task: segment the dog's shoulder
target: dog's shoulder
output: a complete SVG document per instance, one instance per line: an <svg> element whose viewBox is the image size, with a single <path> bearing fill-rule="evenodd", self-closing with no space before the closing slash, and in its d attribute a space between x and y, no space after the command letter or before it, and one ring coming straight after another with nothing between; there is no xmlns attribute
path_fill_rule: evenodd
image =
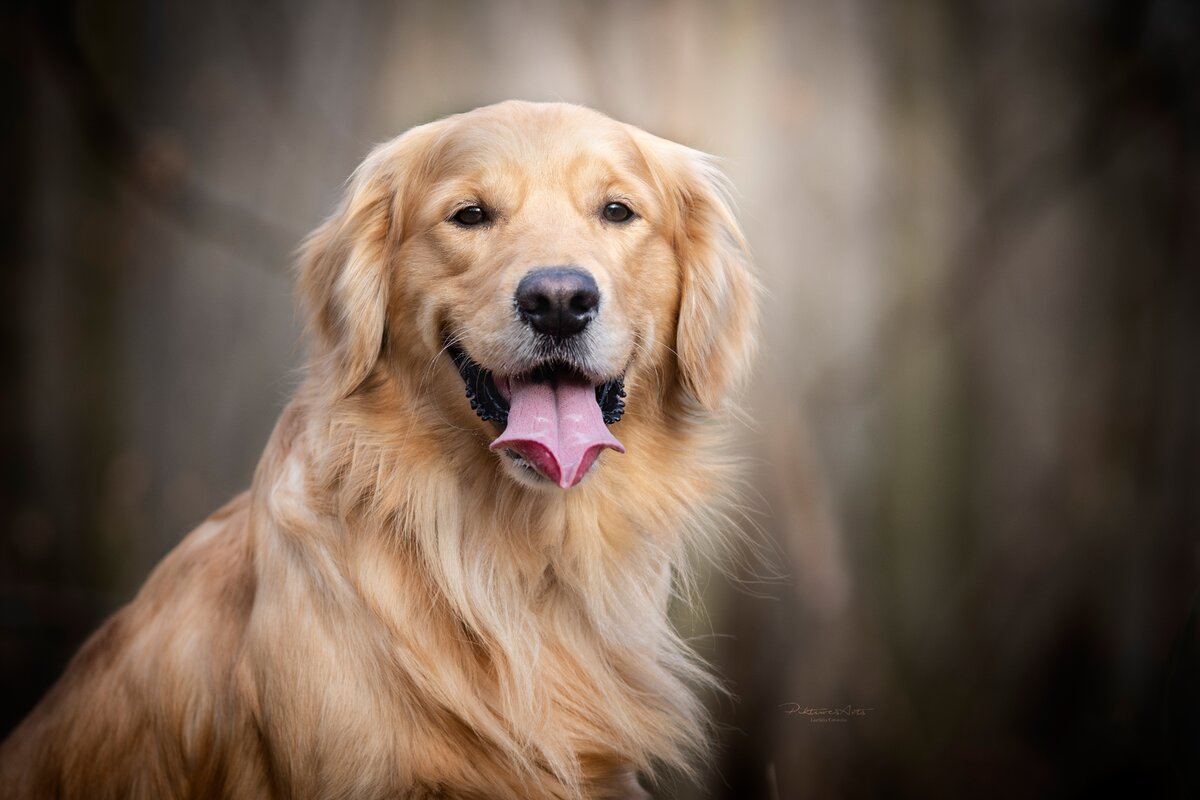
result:
<svg viewBox="0 0 1200 800"><path fill-rule="evenodd" d="M255 591L247 494L237 497L194 530L160 563L134 599L112 616L85 644L46 698L0 747L0 781L8 788L0 796L127 797L134 787L161 787L164 796L175 796L180 773L225 782L224 751L246 731L245 704L236 696L242 683L235 672ZM147 760L146 752L160 752L163 757Z"/></svg>

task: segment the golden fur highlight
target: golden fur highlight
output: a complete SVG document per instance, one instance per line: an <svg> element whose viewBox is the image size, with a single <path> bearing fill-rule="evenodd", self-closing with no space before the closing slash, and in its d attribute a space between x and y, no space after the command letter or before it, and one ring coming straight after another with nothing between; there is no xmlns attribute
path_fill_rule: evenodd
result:
<svg viewBox="0 0 1200 800"><path fill-rule="evenodd" d="M755 282L720 177L707 157L576 106L509 102L417 128L376 149L353 175L340 209L305 242L298 279L314 343L306 380L278 422L249 489L193 532L159 566L136 597L87 642L56 687L0 748L0 797L600 798L646 796L635 778L669 768L688 771L707 745L707 722L694 690L713 681L667 619L667 605L688 573L688 548L723 536L737 465L724 451L722 408L751 361L756 325ZM567 491L532 488L512 478L486 444L495 431L473 416L444 349L447 333L483 358L502 359L513 334L485 311L508 292L522 267L564 258L590 259L615 320L594 335L597 362L628 365L629 411L614 428L629 452L603 455L585 482ZM446 228L447 207L473 192L488 194L504 222L484 239ZM637 203L645 224L618 232L598 226L583 215L615 191Z"/></svg>

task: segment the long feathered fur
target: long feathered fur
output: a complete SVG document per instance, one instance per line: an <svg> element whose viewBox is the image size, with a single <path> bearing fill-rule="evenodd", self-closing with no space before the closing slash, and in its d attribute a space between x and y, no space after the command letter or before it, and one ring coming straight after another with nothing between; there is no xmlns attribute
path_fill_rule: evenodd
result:
<svg viewBox="0 0 1200 800"><path fill-rule="evenodd" d="M706 157L574 106L508 103L417 129L373 152L351 180L343 206L307 241L299 278L315 343L306 381L277 424L249 490L195 531L158 567L137 597L87 643L56 688L0 749L0 797L398 797L565 798L643 796L635 775L692 768L710 737L696 689L714 682L667 618L672 593L688 581L688 548L720 537L737 470L722 441L721 409L754 350L756 287L721 182ZM572 490L536 491L504 475L453 382L458 379L430 328L436 315L412 274L444 267L446 253L405 244L423 224L413 198L427 197L445 164L488 163L486 147L466 153L464 140L516 130L560 130L566 120L589 136L594 129L614 138L657 206L643 200L652 235L632 257L673 283L639 299L659 306L640 325L629 409L618 429L629 455L609 459ZM453 293L453 279L433 274L425 291Z"/></svg>

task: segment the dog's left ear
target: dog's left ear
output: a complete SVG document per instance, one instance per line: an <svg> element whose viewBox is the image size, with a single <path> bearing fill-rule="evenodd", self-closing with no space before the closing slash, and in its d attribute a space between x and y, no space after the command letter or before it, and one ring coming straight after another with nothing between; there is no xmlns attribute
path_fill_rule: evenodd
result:
<svg viewBox="0 0 1200 800"><path fill-rule="evenodd" d="M676 255L682 270L680 304L675 344L683 387L704 408L717 411L746 378L757 347L759 285L751 269L749 252L728 198L728 182L707 154L655 137L647 137L657 159L648 157L654 182L667 197L673 219L668 219ZM648 145L639 143L644 155Z"/></svg>
<svg viewBox="0 0 1200 800"><path fill-rule="evenodd" d="M395 270L394 262L402 239L402 196L411 160L407 154L416 129L375 149L355 172L337 211L309 236L302 247L299 263L299 290L314 340L313 362L329 371L330 383L342 397L350 394L368 378L382 351L385 337L389 291Z"/></svg>

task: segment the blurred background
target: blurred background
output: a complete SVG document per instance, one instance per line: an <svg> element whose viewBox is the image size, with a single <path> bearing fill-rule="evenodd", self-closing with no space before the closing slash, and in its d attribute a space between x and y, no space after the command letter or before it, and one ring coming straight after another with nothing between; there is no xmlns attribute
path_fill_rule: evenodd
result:
<svg viewBox="0 0 1200 800"><path fill-rule="evenodd" d="M344 180L371 146L418 123L509 97L578 102L719 156L740 193L740 215L767 288L765 342L742 444L753 463L751 512L782 577L758 581L762 568L706 580L707 616L683 621L738 699L712 701L724 741L702 786L663 786L663 796L683 798L1200 796L1200 415L1200 4L1185 0L614 2L418 2L363 4L294 0L290 2L9 2L0 12L2 174L0 197L0 736L30 709L98 621L129 599L154 564L197 522L245 486L304 358L289 272L296 243L331 210ZM792 711L848 707L859 713L829 717Z"/></svg>

